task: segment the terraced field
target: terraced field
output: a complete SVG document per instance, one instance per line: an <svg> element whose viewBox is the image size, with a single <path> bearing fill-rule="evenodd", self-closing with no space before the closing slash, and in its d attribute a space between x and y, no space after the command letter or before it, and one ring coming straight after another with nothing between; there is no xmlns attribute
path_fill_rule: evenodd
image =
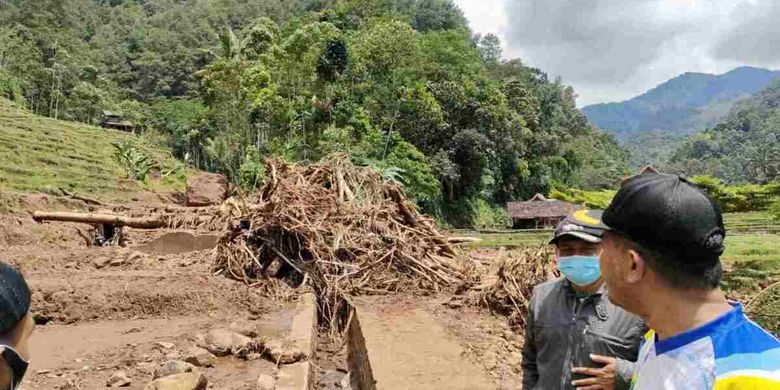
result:
<svg viewBox="0 0 780 390"><path fill-rule="evenodd" d="M13 105L4 99L0 99L0 189L28 192L57 193L60 187L81 194L122 199L142 189L183 189L183 181L179 175L169 175L160 180L140 184L125 179L121 168L113 157L114 149L111 144L130 140L137 143L138 147L154 157L163 172L168 172L177 165L175 159L162 149L151 147L146 140L128 133L104 129L77 123L56 120L33 115Z"/></svg>

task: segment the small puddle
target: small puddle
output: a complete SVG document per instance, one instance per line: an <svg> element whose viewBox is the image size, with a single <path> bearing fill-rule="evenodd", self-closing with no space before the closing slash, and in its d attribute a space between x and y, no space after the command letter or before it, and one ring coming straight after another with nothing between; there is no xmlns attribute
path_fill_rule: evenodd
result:
<svg viewBox="0 0 780 390"><path fill-rule="evenodd" d="M144 245L134 248L139 251L147 254L162 255L179 254L203 250L212 249L217 245L218 235L197 235L187 232L170 232Z"/></svg>

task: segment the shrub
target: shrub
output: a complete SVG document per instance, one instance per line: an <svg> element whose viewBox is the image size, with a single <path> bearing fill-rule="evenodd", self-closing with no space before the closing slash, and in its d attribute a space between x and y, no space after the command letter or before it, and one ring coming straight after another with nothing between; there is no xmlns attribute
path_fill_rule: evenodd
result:
<svg viewBox="0 0 780 390"><path fill-rule="evenodd" d="M773 203L770 208L770 214L773 218L774 219L780 221L780 197L773 202Z"/></svg>
<svg viewBox="0 0 780 390"><path fill-rule="evenodd" d="M746 212L767 210L780 196L780 183L772 183L764 185L753 184L738 186L725 186L720 179L707 176L697 176L690 178L690 181L700 186L721 208L723 212Z"/></svg>
<svg viewBox="0 0 780 390"><path fill-rule="evenodd" d="M138 181L144 181L151 170L155 168L156 163L149 155L142 151L130 141L125 141L121 143L112 143L115 149L114 157L116 162L120 165L127 177L127 178Z"/></svg>
<svg viewBox="0 0 780 390"><path fill-rule="evenodd" d="M611 190L591 191L587 191L576 189L553 189L550 193L550 198L583 205L588 208L604 210L608 207L616 192Z"/></svg>
<svg viewBox="0 0 780 390"><path fill-rule="evenodd" d="M247 146L244 158L239 170L238 184L242 189L250 191L255 190L258 186L264 182L265 176L265 164L259 152L254 148L250 146Z"/></svg>
<svg viewBox="0 0 780 390"><path fill-rule="evenodd" d="M509 217L506 208L491 204L483 199L477 199L473 204L474 215L472 224L474 228L481 229L505 229L509 224Z"/></svg>

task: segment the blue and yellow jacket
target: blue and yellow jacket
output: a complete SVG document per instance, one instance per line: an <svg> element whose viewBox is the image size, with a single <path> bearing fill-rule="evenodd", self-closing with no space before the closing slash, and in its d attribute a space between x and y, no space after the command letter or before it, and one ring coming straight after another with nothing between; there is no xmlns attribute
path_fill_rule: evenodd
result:
<svg viewBox="0 0 780 390"><path fill-rule="evenodd" d="M780 390L780 341L775 337L746 317L740 305L732 304L734 309L715 320L698 328L664 340L658 340L653 331L648 332L640 350L632 385L633 390L665 389L764 390Z"/></svg>

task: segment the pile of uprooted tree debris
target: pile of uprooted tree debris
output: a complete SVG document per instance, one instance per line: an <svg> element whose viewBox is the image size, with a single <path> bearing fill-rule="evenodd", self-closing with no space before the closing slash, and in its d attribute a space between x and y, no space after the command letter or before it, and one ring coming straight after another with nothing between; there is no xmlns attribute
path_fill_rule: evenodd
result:
<svg viewBox="0 0 780 390"><path fill-rule="evenodd" d="M266 180L263 186L251 195L230 199L219 207L193 208L159 208L142 215L121 216L101 214L36 213L36 219L75 221L141 228L186 228L223 232L215 250L214 272L267 289L270 293L284 295L301 286L311 287L319 297L321 316L333 327L338 327L347 314L349 296L407 292L469 291L476 302L505 313L517 310L516 316L523 317L532 286L555 272L547 252L542 251L502 259L500 264L482 265L462 254L454 245L472 240L466 237L449 237L437 230L432 219L418 212L397 183L385 180L372 168L355 166L346 155L335 154L316 164L303 166L270 159L266 164Z"/></svg>

